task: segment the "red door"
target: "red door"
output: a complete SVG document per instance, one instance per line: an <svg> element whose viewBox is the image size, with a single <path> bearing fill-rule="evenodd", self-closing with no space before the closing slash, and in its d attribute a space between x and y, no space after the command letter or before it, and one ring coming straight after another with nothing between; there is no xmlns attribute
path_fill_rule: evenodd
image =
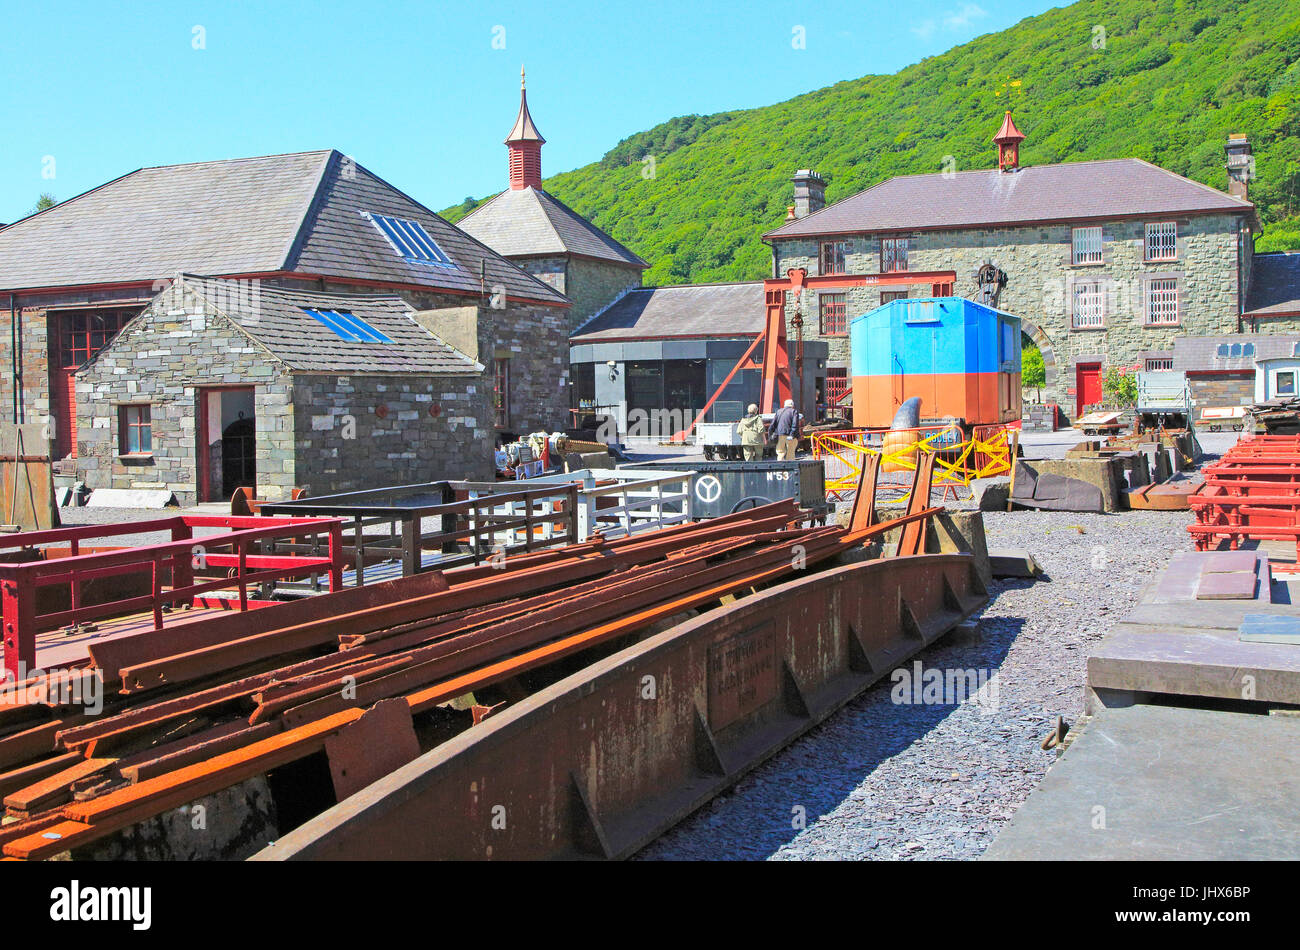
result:
<svg viewBox="0 0 1300 950"><path fill-rule="evenodd" d="M1101 364L1097 363L1076 365L1076 415L1084 415L1085 407L1102 402L1102 391Z"/></svg>
<svg viewBox="0 0 1300 950"><path fill-rule="evenodd" d="M75 379L73 370L60 368L53 373L55 384L52 396L55 427L54 433L56 458L61 459L76 453L76 424Z"/></svg>

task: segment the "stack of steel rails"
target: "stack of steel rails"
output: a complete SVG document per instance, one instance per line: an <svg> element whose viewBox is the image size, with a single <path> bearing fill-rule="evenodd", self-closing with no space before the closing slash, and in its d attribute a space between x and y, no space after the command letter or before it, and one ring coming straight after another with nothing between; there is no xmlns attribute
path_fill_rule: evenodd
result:
<svg viewBox="0 0 1300 950"><path fill-rule="evenodd" d="M8 823L0 827L0 847L6 859L42 859L81 848L150 818L321 751L328 751L336 796L341 799L420 754L411 719L458 702L478 722L495 709L482 700L528 692L520 677L542 674L619 648L663 623L721 605L815 568L900 527L900 554L920 554L929 517L929 466L920 466L926 483L902 519L874 526L869 506L861 506L849 527L804 527L805 516L789 499L722 518L609 540L597 537L581 543L260 608L91 645L89 661L22 683L7 682L0 706L0 787ZM103 709L94 716L71 701L88 682L102 690Z"/></svg>

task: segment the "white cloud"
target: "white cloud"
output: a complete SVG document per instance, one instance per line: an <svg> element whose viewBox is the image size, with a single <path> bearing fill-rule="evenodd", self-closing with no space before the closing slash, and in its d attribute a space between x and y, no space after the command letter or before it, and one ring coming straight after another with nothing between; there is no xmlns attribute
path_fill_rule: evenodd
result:
<svg viewBox="0 0 1300 950"><path fill-rule="evenodd" d="M934 34L936 27L936 23L934 19L927 19L917 23L917 24L910 28L913 33L922 39L928 39Z"/></svg>
<svg viewBox="0 0 1300 950"><path fill-rule="evenodd" d="M943 26L949 30L957 30L970 26L976 20L982 19L988 15L986 11L974 3L966 2L956 11L949 11L943 14Z"/></svg>

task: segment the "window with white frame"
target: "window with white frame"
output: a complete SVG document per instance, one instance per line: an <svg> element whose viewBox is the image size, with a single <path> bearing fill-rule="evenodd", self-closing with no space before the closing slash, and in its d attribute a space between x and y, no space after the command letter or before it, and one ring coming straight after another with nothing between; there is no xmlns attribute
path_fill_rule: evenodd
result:
<svg viewBox="0 0 1300 950"><path fill-rule="evenodd" d="M1162 278L1149 281L1147 291L1147 325L1175 325L1179 322L1178 303L1178 282L1176 278Z"/></svg>
<svg viewBox="0 0 1300 950"><path fill-rule="evenodd" d="M1075 283L1073 293L1073 328L1099 328L1104 326L1104 296L1101 283Z"/></svg>
<svg viewBox="0 0 1300 950"><path fill-rule="evenodd" d="M1147 358L1145 361L1145 370L1148 372L1163 371L1172 371L1173 367L1173 362L1172 357L1162 357L1158 358Z"/></svg>
<svg viewBox="0 0 1300 950"><path fill-rule="evenodd" d="M1096 264L1103 264L1102 241L1102 227L1092 227L1076 228L1072 230L1073 263L1077 265Z"/></svg>
<svg viewBox="0 0 1300 950"><path fill-rule="evenodd" d="M846 270L846 246L844 241L831 241L820 244L820 265L819 274L824 275L844 274Z"/></svg>
<svg viewBox="0 0 1300 950"><path fill-rule="evenodd" d="M908 267L908 248L909 242L907 238L884 238L881 245L881 272L887 273L907 271Z"/></svg>
<svg viewBox="0 0 1300 950"><path fill-rule="evenodd" d="M1145 224L1145 260L1150 261L1166 261L1175 260L1177 256L1176 243L1176 222L1154 222Z"/></svg>

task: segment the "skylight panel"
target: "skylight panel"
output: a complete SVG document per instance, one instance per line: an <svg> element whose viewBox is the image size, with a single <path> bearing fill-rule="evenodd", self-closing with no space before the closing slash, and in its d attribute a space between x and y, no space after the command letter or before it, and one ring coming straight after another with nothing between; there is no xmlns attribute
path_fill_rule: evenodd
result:
<svg viewBox="0 0 1300 950"><path fill-rule="evenodd" d="M421 223L411 220L392 217L373 213L365 213L374 226L384 235L397 253L409 262L451 267L455 266L453 262L429 235Z"/></svg>
<svg viewBox="0 0 1300 950"><path fill-rule="evenodd" d="M374 328L365 321L351 313L346 311L322 310L311 308L301 308L308 314L330 329L343 340L351 342L393 344L393 340Z"/></svg>

